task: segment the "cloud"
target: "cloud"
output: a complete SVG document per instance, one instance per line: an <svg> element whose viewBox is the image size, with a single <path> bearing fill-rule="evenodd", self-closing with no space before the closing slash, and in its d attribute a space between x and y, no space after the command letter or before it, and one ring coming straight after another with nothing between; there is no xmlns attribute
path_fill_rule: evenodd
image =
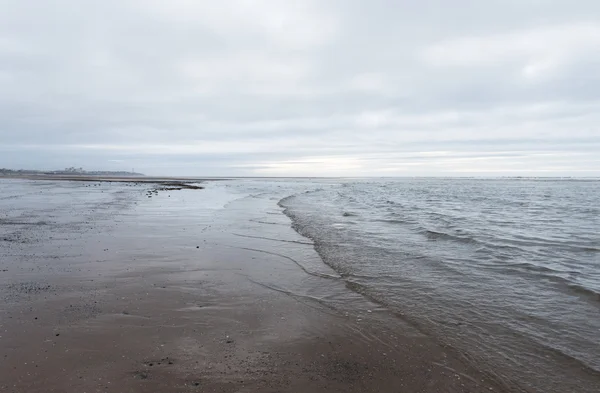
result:
<svg viewBox="0 0 600 393"><path fill-rule="evenodd" d="M517 68L522 76L529 78L534 78L557 72L562 68L583 61L590 56L600 59L600 24L584 23L575 24L541 27L482 36L470 36L445 40L430 46L424 50L424 59L429 65L439 67L449 66L462 67L501 67Z"/></svg>
<svg viewBox="0 0 600 393"><path fill-rule="evenodd" d="M211 175L435 175L494 174L599 175L600 73L600 24L589 16L600 12L600 4L594 1L581 1L576 8L568 1L489 1L482 4L465 0L412 2L340 0L291 2L235 0L224 4L208 1L109 0L101 1L51 0L40 3L27 0L3 0L0 25L0 166L38 168L81 166L91 169L121 169L122 165L151 174Z"/></svg>
<svg viewBox="0 0 600 393"><path fill-rule="evenodd" d="M247 41L250 36L257 40L265 40L281 49L286 51L310 47L327 43L335 36L337 24L334 14L325 11L318 1L310 0L299 2L286 3L274 0L232 0L226 5L208 1L182 0L174 0L167 2L157 0L143 1L136 2L140 10L154 12L157 18L167 17L174 23L179 23L192 29L198 27L205 29L214 34L229 40L238 41Z"/></svg>

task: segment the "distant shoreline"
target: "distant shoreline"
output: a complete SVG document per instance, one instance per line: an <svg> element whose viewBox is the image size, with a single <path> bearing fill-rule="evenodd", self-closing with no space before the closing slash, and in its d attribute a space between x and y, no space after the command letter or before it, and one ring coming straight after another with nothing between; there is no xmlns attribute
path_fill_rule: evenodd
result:
<svg viewBox="0 0 600 393"><path fill-rule="evenodd" d="M241 179L306 179L310 180L321 179L373 180L428 179L457 180L512 180L516 181L531 180L537 180L541 181L548 180L575 181L599 181L600 177L537 177L535 176L525 177L513 176L483 177L464 176L460 177L456 176L417 176L395 177L351 177L338 176L336 177L312 176L232 176L226 177L214 176L216 177L206 176L197 177L179 176L121 176L77 174L70 175L48 174L6 174L0 173L0 179L54 180L75 181L123 182L154 183L158 182L181 181L189 182L214 181Z"/></svg>
<svg viewBox="0 0 600 393"><path fill-rule="evenodd" d="M229 180L228 178L198 178L176 177L159 177L137 176L115 176L93 175L68 175L46 174L20 174L10 175L0 174L0 179L14 179L37 180L75 181L90 182L121 182L144 183L157 183L180 182L199 182L206 181Z"/></svg>

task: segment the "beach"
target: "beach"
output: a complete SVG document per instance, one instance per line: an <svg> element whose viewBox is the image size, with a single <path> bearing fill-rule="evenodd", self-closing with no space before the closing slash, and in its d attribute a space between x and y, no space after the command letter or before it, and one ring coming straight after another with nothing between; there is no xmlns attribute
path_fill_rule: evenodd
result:
<svg viewBox="0 0 600 393"><path fill-rule="evenodd" d="M456 351L429 336L397 314L352 290L339 274L321 261L312 241L298 234L278 203L284 194L254 192L251 184L244 194L224 183L194 183L203 189L166 190L164 186L131 182L82 182L47 180L0 180L0 296L3 301L0 316L0 390L4 392L504 392L513 390L477 368Z"/></svg>

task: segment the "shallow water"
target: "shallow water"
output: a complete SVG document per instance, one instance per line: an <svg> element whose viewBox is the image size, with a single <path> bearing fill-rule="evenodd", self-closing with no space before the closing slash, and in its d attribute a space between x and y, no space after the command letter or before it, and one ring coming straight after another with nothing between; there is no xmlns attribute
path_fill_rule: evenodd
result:
<svg viewBox="0 0 600 393"><path fill-rule="evenodd" d="M282 201L299 232L312 239L324 261L344 276L352 288L385 305L443 343L449 345L508 385L538 391L598 391L600 384L600 201L600 181L535 179L486 180L406 179L378 181L347 181L296 194Z"/></svg>
<svg viewBox="0 0 600 393"><path fill-rule="evenodd" d="M600 378L600 181L513 179L500 180L434 179L358 180L240 180L206 184L206 190L176 192L147 199L144 188L121 185L52 182L4 181L0 183L0 242L7 257L17 258L15 244L25 244L33 255L40 252L44 238L60 241L55 234L68 230L78 237L90 229L85 222L94 221L108 232L119 221L136 223L135 228L159 224L162 230L179 234L171 239L168 248L155 244L151 255L166 254L160 263L165 263L173 247L195 255L197 244L239 249L254 257L277 257L292 270L309 275L274 276L261 283L273 289L344 312L376 310L346 288L365 296L447 347L508 386L529 392L598 392ZM145 233L147 243L125 230L119 238L134 257L142 257L154 239L151 232ZM94 244L82 237L81 243L93 251ZM308 239L293 232L284 209L297 231ZM331 286L313 278L327 277ZM73 222L72 213L85 215ZM19 272L29 271L30 265L22 265ZM44 230L32 232L28 228L33 225Z"/></svg>

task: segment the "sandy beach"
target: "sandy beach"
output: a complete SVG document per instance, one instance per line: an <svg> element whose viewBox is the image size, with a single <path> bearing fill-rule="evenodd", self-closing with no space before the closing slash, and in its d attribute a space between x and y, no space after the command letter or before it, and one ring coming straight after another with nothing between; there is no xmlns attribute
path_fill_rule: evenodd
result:
<svg viewBox="0 0 600 393"><path fill-rule="evenodd" d="M495 382L493 376L484 375L449 348L443 347L401 318L350 290L337 274L322 263L311 242L297 234L277 203L279 195L234 195L222 187L154 191L152 184L1 180L0 295L2 302L0 317L0 391L7 392L500 392L513 390Z"/></svg>

